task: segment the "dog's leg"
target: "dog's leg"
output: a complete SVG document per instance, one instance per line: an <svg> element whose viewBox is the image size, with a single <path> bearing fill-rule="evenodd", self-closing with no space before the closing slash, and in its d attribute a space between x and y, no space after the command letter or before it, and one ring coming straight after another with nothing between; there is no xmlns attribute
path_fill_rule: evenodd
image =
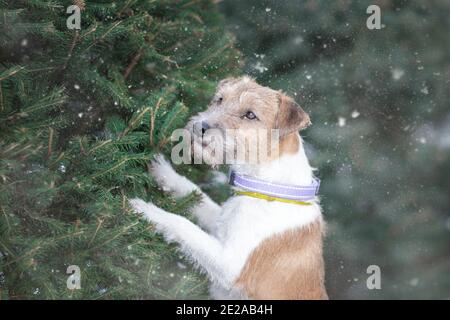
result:
<svg viewBox="0 0 450 320"><path fill-rule="evenodd" d="M151 203L147 203L140 199L134 199L129 201L134 210L139 213L143 213L144 217L155 225L156 230L164 235L165 239L169 242L177 242L180 246L180 250L205 270L211 278L211 280L216 281L227 287L228 285L225 269L225 262L223 256L223 247L219 240L205 232L186 218L167 212Z"/></svg>
<svg viewBox="0 0 450 320"><path fill-rule="evenodd" d="M194 191L198 192L202 195L202 199L193 209L193 214L198 220L199 224L207 230L211 232L215 229L217 219L221 210L220 206L210 199L209 196L202 192L199 187L186 178L178 174L164 158L162 155L157 155L151 165L151 171L156 180L163 190L172 192L177 197L185 196Z"/></svg>

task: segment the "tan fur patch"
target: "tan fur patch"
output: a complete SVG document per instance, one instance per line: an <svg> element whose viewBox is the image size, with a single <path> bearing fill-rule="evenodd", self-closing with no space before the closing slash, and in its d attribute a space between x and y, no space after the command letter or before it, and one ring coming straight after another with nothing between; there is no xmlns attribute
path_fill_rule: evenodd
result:
<svg viewBox="0 0 450 320"><path fill-rule="evenodd" d="M280 92L278 98L279 96L279 108L276 121L276 126L280 131L280 135L283 136L295 131L298 131L305 128L311 124L310 119L307 113L291 98Z"/></svg>
<svg viewBox="0 0 450 320"><path fill-rule="evenodd" d="M280 299L287 300L310 299L328 299L324 284L324 264L322 254L323 223L321 219L305 227L291 230L267 239L253 251L235 285L243 290L249 299Z"/></svg>
<svg viewBox="0 0 450 320"><path fill-rule="evenodd" d="M300 140L299 136L295 133L293 133L281 138L280 142L279 151L280 155L287 154L293 154L297 153L300 147Z"/></svg>

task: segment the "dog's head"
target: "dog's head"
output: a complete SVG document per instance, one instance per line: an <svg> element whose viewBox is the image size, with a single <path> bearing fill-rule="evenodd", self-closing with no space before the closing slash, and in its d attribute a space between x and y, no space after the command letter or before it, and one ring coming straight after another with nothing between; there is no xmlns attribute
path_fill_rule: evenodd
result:
<svg viewBox="0 0 450 320"><path fill-rule="evenodd" d="M213 165L227 162L228 155L218 156L220 152L228 153L236 157L236 153L244 152L246 161L250 160L254 152L258 154L257 162L262 162L261 152L270 152L274 147L273 139L278 137L281 144L285 141L289 140L292 135L310 124L309 116L294 100L283 93L258 84L251 78L245 76L238 78L228 78L220 81L216 92L207 110L193 117L187 126L194 136L193 143L195 153L201 152L204 160L208 163ZM261 144L265 135L266 142ZM261 146L265 146L266 150L262 150Z"/></svg>

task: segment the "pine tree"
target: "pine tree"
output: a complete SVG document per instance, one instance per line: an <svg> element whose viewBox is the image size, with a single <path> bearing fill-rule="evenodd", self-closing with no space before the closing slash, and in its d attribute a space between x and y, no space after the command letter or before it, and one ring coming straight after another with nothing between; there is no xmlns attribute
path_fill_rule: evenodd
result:
<svg viewBox="0 0 450 320"><path fill-rule="evenodd" d="M175 246L166 244L150 227L131 212L126 199L138 196L176 213L189 216L189 208L199 199L195 193L177 201L157 188L146 167L156 152L170 152L172 131L183 125L190 114L197 112L205 106L218 80L239 70L241 54L233 48L233 39L223 31L223 21L213 1L143 0L121 1L45 0L0 0L0 299L96 299L185 298L206 297L206 280L181 259ZM66 8L75 3L81 10L81 30L68 30ZM81 290L67 289L67 267L77 265L81 272ZM185 170L194 179L201 179L198 172Z"/></svg>
<svg viewBox="0 0 450 320"><path fill-rule="evenodd" d="M331 298L450 298L450 292L450 200L449 196L450 154L448 139L450 128L449 99L450 45L448 29L449 1L331 1L319 0L301 1L251 0L247 1L231 0L221 4L231 31L237 35L237 46L246 58L245 71L254 75L261 83L288 91L310 113L313 125L303 133L311 161L322 180L321 193L325 217L328 222L328 234L326 243L327 287ZM366 26L368 5L380 5L382 29L370 31ZM378 265L381 269L381 290L368 290L366 285L368 265Z"/></svg>

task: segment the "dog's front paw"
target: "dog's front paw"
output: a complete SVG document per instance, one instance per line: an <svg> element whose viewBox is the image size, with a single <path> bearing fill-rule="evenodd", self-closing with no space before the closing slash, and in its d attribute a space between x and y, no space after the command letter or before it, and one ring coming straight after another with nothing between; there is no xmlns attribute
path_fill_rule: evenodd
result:
<svg viewBox="0 0 450 320"><path fill-rule="evenodd" d="M154 157L151 163L151 168L150 170L157 183L161 186L164 191L175 191L172 189L176 189L176 182L179 176L168 161L164 157L163 155L159 154Z"/></svg>
<svg viewBox="0 0 450 320"><path fill-rule="evenodd" d="M137 198L135 199L129 200L129 202L131 206L136 213L141 214L148 220L154 222L158 223L162 214L160 208L151 203L147 203L141 199Z"/></svg>

